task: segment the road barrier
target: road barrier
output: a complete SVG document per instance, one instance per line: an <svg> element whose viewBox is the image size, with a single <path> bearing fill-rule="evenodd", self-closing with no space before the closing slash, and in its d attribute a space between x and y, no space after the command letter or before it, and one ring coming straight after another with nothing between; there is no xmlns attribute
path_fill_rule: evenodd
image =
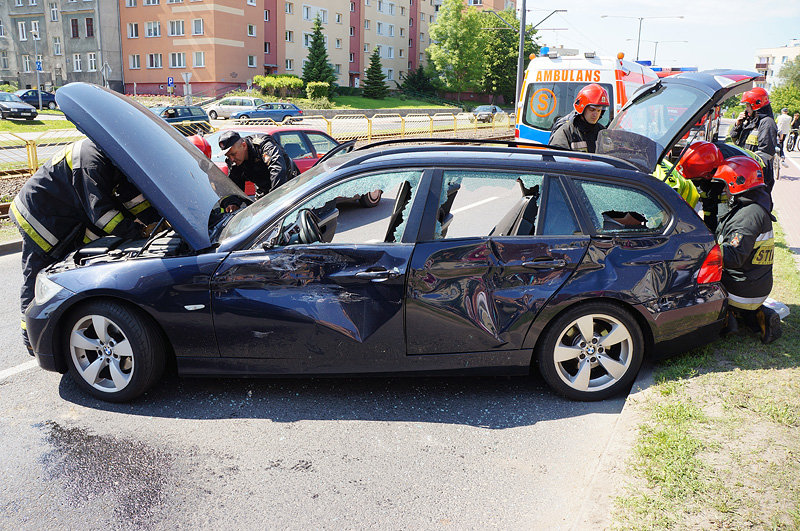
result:
<svg viewBox="0 0 800 531"><path fill-rule="evenodd" d="M250 119L233 121L226 129L234 128L238 125L259 125L280 126L295 125L324 131L338 141L360 140L367 141L396 137L402 138L450 133L454 136L477 136L489 132L510 133L515 125L513 115L497 114L491 122L478 122L471 113L410 114L403 116L391 113L374 115L370 118L362 114L343 114L328 118L313 115L289 118L283 122L276 122L270 119ZM86 137L75 129L45 131L39 134L25 133L21 134L0 133L0 178L19 178L31 176L40 165L54 156L63 147ZM200 132L210 132L214 130L207 122L180 122L171 124L186 136Z"/></svg>

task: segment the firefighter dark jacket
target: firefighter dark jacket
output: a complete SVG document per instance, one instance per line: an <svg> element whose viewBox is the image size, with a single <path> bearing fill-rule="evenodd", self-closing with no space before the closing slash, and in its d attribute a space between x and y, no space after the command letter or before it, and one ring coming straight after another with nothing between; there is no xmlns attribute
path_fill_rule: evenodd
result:
<svg viewBox="0 0 800 531"><path fill-rule="evenodd" d="M588 123L581 114L573 112L564 120L563 125L555 127L548 145L560 148L575 151L594 153L596 152L596 144L598 135L601 130L606 129L599 122L593 125Z"/></svg>
<svg viewBox="0 0 800 531"><path fill-rule="evenodd" d="M227 158L228 175L239 188L244 190L246 181L252 182L256 187L256 196L260 197L297 176L300 172L295 164L282 148L268 135L254 135L244 139L248 150L248 158L240 165L233 165Z"/></svg>
<svg viewBox="0 0 800 531"><path fill-rule="evenodd" d="M137 217L145 224L157 221L157 213L134 185L130 183L105 154L90 139L84 139L66 147L40 168L25 184L12 203L11 208L13 219L26 237L31 239L44 254L54 259L60 259L69 252L104 235L113 235L125 238L141 237L142 225L135 222Z"/></svg>
<svg viewBox="0 0 800 531"><path fill-rule="evenodd" d="M771 106L768 104L756 111L752 117L747 117L740 123L733 126L729 135L736 145L754 152L761 156L765 163L769 164L776 152L777 138L777 127Z"/></svg>
<svg viewBox="0 0 800 531"><path fill-rule="evenodd" d="M774 239L771 213L772 201L765 187L758 187L736 196L729 212L720 219L716 232L717 243L721 246L723 254L723 269L722 282L729 294L729 302L733 306L745 309L757 309L769 294L772 288L772 272L774 252Z"/></svg>

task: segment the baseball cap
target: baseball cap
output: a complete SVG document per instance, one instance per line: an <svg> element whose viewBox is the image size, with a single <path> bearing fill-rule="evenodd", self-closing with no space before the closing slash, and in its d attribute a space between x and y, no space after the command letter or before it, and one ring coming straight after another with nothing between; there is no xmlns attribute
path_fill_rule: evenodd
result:
<svg viewBox="0 0 800 531"><path fill-rule="evenodd" d="M226 131L221 134L219 138L219 145L222 150L226 151L241 141L240 135L235 131Z"/></svg>

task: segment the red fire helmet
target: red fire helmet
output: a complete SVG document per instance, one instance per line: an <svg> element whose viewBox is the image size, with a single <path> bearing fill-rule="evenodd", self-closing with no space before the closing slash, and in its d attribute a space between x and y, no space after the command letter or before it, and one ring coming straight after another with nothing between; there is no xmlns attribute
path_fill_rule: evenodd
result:
<svg viewBox="0 0 800 531"><path fill-rule="evenodd" d="M609 106L609 100L606 90L599 84L593 83L582 88L577 95L574 104L575 111L581 114L583 113L587 105L592 105Z"/></svg>
<svg viewBox="0 0 800 531"><path fill-rule="evenodd" d="M731 195L737 195L759 186L765 186L760 166L756 161L749 157L745 156L736 156L726 159L713 175L712 180L719 180L726 184Z"/></svg>
<svg viewBox="0 0 800 531"><path fill-rule="evenodd" d="M211 158L212 154L212 150L211 146L207 140L203 136L199 135L193 135L186 138L191 142L207 156L205 157Z"/></svg>
<svg viewBox="0 0 800 531"><path fill-rule="evenodd" d="M754 110L757 110L769 104L769 96L766 90L761 87L754 87L754 88L746 92L742 95L741 102L744 103L749 103Z"/></svg>
<svg viewBox="0 0 800 531"><path fill-rule="evenodd" d="M714 171L724 162L724 158L721 152L717 146L710 142L704 141L695 141L685 151L676 165L676 169L684 178L691 179L703 178L710 179Z"/></svg>

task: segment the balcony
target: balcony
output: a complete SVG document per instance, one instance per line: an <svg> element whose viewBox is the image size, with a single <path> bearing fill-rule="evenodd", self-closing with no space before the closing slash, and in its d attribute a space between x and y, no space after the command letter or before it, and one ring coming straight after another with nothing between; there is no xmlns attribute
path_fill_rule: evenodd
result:
<svg viewBox="0 0 800 531"><path fill-rule="evenodd" d="M768 70L769 66L769 63L756 63L755 67L757 71L758 70Z"/></svg>

